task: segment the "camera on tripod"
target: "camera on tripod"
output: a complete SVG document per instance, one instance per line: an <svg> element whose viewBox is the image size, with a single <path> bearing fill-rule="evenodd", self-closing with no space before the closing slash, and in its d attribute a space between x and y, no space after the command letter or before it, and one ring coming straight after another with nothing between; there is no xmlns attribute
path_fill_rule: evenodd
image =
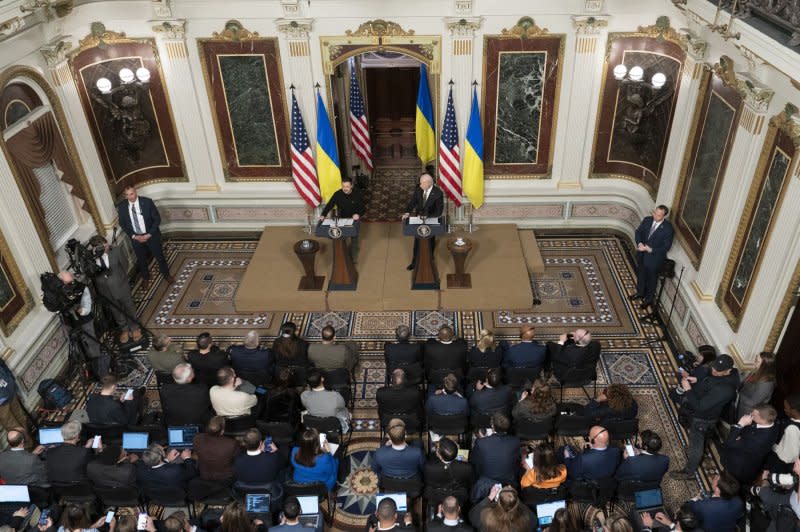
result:
<svg viewBox="0 0 800 532"><path fill-rule="evenodd" d="M99 245L92 247L81 243L77 240L73 238L66 243L65 248L70 259L70 265L76 274L81 274L89 277L93 277L103 270L102 260L99 265L97 259L103 256L104 250L104 245Z"/></svg>

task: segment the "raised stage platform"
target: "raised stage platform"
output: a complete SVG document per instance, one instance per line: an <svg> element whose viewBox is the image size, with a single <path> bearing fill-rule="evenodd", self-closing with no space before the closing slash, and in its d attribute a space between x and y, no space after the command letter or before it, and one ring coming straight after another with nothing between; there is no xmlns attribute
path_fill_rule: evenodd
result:
<svg viewBox="0 0 800 532"><path fill-rule="evenodd" d="M321 244L316 259L316 274L326 276L322 291L297 291L298 283L304 272L292 246L299 240L310 237L299 227L270 227L265 229L235 296L236 312L281 311L352 310L374 311L387 310L431 309L466 310L475 309L490 310L531 308L533 298L529 272L543 271L543 262L531 230L521 234L514 224L483 225L473 234L456 233L437 238L436 261L442 290L411 290L411 273L405 269L412 259L412 239L403 236L401 223L362 223L360 237L360 251L356 265L359 274L357 290L353 291L327 291L332 257L330 240L314 237ZM474 244L466 264L466 272L472 275L472 289L446 289L446 274L454 272L452 257L446 247L446 240L455 236L468 237Z"/></svg>

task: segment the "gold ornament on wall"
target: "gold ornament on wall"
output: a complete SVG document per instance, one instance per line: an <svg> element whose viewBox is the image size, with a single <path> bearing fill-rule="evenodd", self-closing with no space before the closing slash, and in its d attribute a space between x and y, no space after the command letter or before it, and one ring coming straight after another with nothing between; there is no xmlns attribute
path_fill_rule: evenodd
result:
<svg viewBox="0 0 800 532"><path fill-rule="evenodd" d="M256 32L252 32L244 28L242 24L237 20L229 20L225 25L223 32L215 32L212 34L212 38L218 40L223 40L237 42L258 39L262 37Z"/></svg>
<svg viewBox="0 0 800 532"><path fill-rule="evenodd" d="M782 112L771 119L770 123L776 127L790 138L793 144L796 148L800 148L800 123L797 119L798 111L798 107L791 103L787 103Z"/></svg>
<svg viewBox="0 0 800 532"><path fill-rule="evenodd" d="M90 33L83 39L79 41L79 45L78 52L95 47L104 48L109 44L116 42L125 41L129 40L124 32L118 32L107 30L104 24L96 21L91 23L90 28Z"/></svg>
<svg viewBox="0 0 800 532"><path fill-rule="evenodd" d="M680 44L686 50L686 43L683 37L673 28L671 26L669 17L665 16L659 16L654 25L646 26L640 26L637 28L637 32L644 35L661 40L669 40Z"/></svg>
<svg viewBox="0 0 800 532"><path fill-rule="evenodd" d="M399 24L381 19L374 19L366 22L360 25L356 31L348 30L344 33L348 36L366 36L371 37L375 36L379 37L388 36L410 36L415 34L414 30L404 30Z"/></svg>
<svg viewBox="0 0 800 532"><path fill-rule="evenodd" d="M541 28L535 23L534 19L528 16L521 17L515 26L509 29L503 29L501 32L502 35L513 36L517 36L523 39L535 37L548 34L549 30L546 28Z"/></svg>

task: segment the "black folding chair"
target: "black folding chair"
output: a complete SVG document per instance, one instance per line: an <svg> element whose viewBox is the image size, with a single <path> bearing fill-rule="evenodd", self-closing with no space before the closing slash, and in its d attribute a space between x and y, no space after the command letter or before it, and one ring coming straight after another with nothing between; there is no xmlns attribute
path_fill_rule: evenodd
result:
<svg viewBox="0 0 800 532"><path fill-rule="evenodd" d="M424 487L421 477L417 476L409 478L397 478L381 475L379 479L379 485L382 492L391 493L405 493L408 499L412 500L420 497Z"/></svg>
<svg viewBox="0 0 800 532"><path fill-rule="evenodd" d="M265 386L272 381L272 375L265 370L236 370L236 374L242 379L247 381L256 386Z"/></svg>
<svg viewBox="0 0 800 532"><path fill-rule="evenodd" d="M569 368L562 376L557 376L560 387L560 402L564 401L564 388L580 387L588 399L591 399L597 396L597 367L595 363L590 366ZM594 383L593 397L590 397L584 386Z"/></svg>
<svg viewBox="0 0 800 532"><path fill-rule="evenodd" d="M134 486L106 487L95 486L94 491L102 506L106 508L111 507L139 507L141 502L138 488Z"/></svg>
<svg viewBox="0 0 800 532"><path fill-rule="evenodd" d="M587 435L589 430L596 422L595 418L573 415L561 415L557 417L555 424L555 432L557 436L575 437L578 436L582 437Z"/></svg>
<svg viewBox="0 0 800 532"><path fill-rule="evenodd" d="M306 428L315 428L321 434L326 434L329 440L331 435L334 435L336 442L342 443L342 432L341 423L338 418L334 416L324 417L305 415L303 419L303 423Z"/></svg>
<svg viewBox="0 0 800 532"><path fill-rule="evenodd" d="M88 439L94 436L101 436L103 444L107 445L112 444L121 444L123 432L127 431L127 426L119 424L103 424L83 423L81 432L83 439Z"/></svg>
<svg viewBox="0 0 800 532"><path fill-rule="evenodd" d="M532 383L538 379L542 371L542 367L527 368L519 367L510 367L505 369L506 381L509 387L516 391L521 389L527 383Z"/></svg>
<svg viewBox="0 0 800 532"><path fill-rule="evenodd" d="M61 506L72 504L80 505L83 504L93 504L96 500L96 496L90 482L86 481L71 483L52 483L51 488L53 494L53 498Z"/></svg>
<svg viewBox="0 0 800 532"><path fill-rule="evenodd" d="M268 422L257 420L255 425L264 436L271 436L276 445L284 445L288 446L294 442L296 430L289 423L275 422Z"/></svg>
<svg viewBox="0 0 800 532"><path fill-rule="evenodd" d="M616 493L617 499L628 502L635 502L635 492L659 488L661 483L658 481L646 482L631 480L622 480L618 482Z"/></svg>
<svg viewBox="0 0 800 532"><path fill-rule="evenodd" d="M256 427L256 416L252 414L247 415L237 416L225 416L225 435L231 437L238 437L242 436L250 429Z"/></svg>
<svg viewBox="0 0 800 532"><path fill-rule="evenodd" d="M444 415L429 413L426 416L428 430L440 435L446 435L457 436L460 440L464 439L467 444L469 420L466 414Z"/></svg>
<svg viewBox="0 0 800 532"><path fill-rule="evenodd" d="M593 505L598 508L604 507L614 496L616 492L617 481L611 477L606 479L588 480L574 480L570 485L569 490L570 496L573 502L588 503Z"/></svg>
<svg viewBox="0 0 800 532"><path fill-rule="evenodd" d="M337 368L330 370L324 370L323 373L326 388L330 390L336 391L341 394L346 404L352 408L354 398L354 394L352 389L353 377L349 370L345 368Z"/></svg>
<svg viewBox="0 0 800 532"><path fill-rule="evenodd" d="M540 421L534 421L523 418L518 419L514 421L514 431L520 440L547 440L553 434L555 417L550 417Z"/></svg>
<svg viewBox="0 0 800 532"><path fill-rule="evenodd" d="M606 428L612 440L617 441L622 441L631 438L635 438L639 431L639 420L636 418L632 419L608 419L600 421L599 424Z"/></svg>
<svg viewBox="0 0 800 532"><path fill-rule="evenodd" d="M533 509L539 504L566 499L568 490L566 484L562 484L555 488L545 489L529 487L521 489L521 498L524 504Z"/></svg>
<svg viewBox="0 0 800 532"><path fill-rule="evenodd" d="M181 487L159 486L157 487L148 487L142 489L142 494L146 502L150 505L157 506L163 508L187 508L190 517L194 517L194 504L188 504L186 490Z"/></svg>

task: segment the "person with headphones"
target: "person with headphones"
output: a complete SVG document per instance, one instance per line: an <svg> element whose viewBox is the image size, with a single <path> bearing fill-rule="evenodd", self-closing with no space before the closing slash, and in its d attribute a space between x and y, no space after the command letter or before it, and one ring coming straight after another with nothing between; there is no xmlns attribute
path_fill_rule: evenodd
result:
<svg viewBox="0 0 800 532"><path fill-rule="evenodd" d="M578 455L571 446L565 446L561 450L567 470L568 481L579 480L599 480L613 477L621 458L621 451L616 447L609 447L610 434L606 428L597 425L590 428L588 438L589 448Z"/></svg>
<svg viewBox="0 0 800 532"><path fill-rule="evenodd" d="M407 479L417 477L422 478L422 474L425 464L425 458L423 450L419 447L408 445L406 441L406 427L404 421L398 418L394 418L389 421L387 429L388 439L387 443L373 452L372 469L380 476Z"/></svg>
<svg viewBox="0 0 800 532"><path fill-rule="evenodd" d="M620 481L660 482L668 470L670 461L668 456L657 454L662 446L662 439L656 432L649 430L644 430L637 437L633 446L634 454L629 456L627 450L624 454L624 458L615 474L615 478Z"/></svg>

